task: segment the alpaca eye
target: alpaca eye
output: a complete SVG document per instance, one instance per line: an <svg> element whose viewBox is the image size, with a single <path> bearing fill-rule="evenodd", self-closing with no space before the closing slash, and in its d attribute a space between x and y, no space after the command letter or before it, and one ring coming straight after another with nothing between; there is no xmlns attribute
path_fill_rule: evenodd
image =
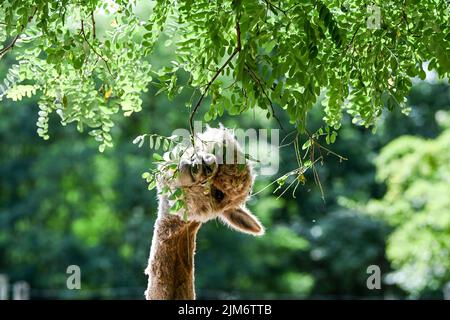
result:
<svg viewBox="0 0 450 320"><path fill-rule="evenodd" d="M212 187L211 190L211 194L218 202L222 201L225 197L225 194L221 191L218 189L214 187Z"/></svg>
<svg viewBox="0 0 450 320"><path fill-rule="evenodd" d="M204 168L206 176L210 176L214 171L215 167L215 163L212 164L203 166L205 167Z"/></svg>

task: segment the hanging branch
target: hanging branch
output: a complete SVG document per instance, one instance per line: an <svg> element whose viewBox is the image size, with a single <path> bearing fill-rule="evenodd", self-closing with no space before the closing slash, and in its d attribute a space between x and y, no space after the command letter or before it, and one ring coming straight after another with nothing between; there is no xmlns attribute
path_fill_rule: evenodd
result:
<svg viewBox="0 0 450 320"><path fill-rule="evenodd" d="M309 145L306 149L303 156L301 155L299 140L300 134L297 130L290 133L282 140L282 142L289 136L295 133L294 139L290 142L280 147L280 148L294 144L294 149L298 167L285 174L273 181L262 189L251 195L254 196L262 192L272 185L277 184L277 188L272 192L275 193L283 187L289 177L295 177L293 181L285 188L277 198L282 196L293 186L292 196L295 198L295 193L300 183L304 184L305 179L304 175L307 170L311 169L315 184L316 184L320 191L322 200L325 202L325 195L318 171L316 167L317 162L323 164L324 158L330 154L338 158L340 162L347 159L346 157L342 156L319 143L316 134L311 134L306 128L304 133L308 136ZM305 159L308 157L310 161L303 162L302 158ZM326 151L323 154L322 151ZM318 154L316 158L316 153Z"/></svg>
<svg viewBox="0 0 450 320"><path fill-rule="evenodd" d="M84 40L92 51L104 62L108 71L111 76L113 76L107 60L99 53L97 51L92 45L89 41L85 33L84 26L84 22L85 21L81 20L81 35L82 35Z"/></svg>
<svg viewBox="0 0 450 320"><path fill-rule="evenodd" d="M307 129L305 129L306 135L307 133L308 138L311 142L311 145L315 145L319 148L319 152L322 149L327 152L327 155L331 154L339 159L339 161L345 161L349 160L345 157L339 154L324 146L320 143L318 141L314 136L314 135L310 133Z"/></svg>
<svg viewBox="0 0 450 320"><path fill-rule="evenodd" d="M251 74L252 77L261 89L261 90L263 94L266 98L268 100L271 111L271 113L273 117L278 123L279 127L283 130L283 126L282 126L281 122L275 113L274 106L273 108L273 103L271 99L268 95L265 89L265 85L255 72L250 67L246 62L245 65L247 69Z"/></svg>
<svg viewBox="0 0 450 320"><path fill-rule="evenodd" d="M37 7L36 7L33 12L31 16L28 18L27 22L28 23L24 25L22 24L19 32L13 39L9 44L0 50L0 58L2 58L4 54L6 54L7 51L12 50L16 43L19 39L25 29L27 25L34 17L37 11Z"/></svg>
<svg viewBox="0 0 450 320"><path fill-rule="evenodd" d="M228 65L232 60L241 50L241 38L239 21L236 21L236 27L235 27L237 38L237 42L236 47L233 52L225 62L216 72L206 86L204 91L195 105L190 114L189 121L191 136L192 140L194 138L194 134L193 119L195 114L198 110L208 91L210 87L220 74Z"/></svg>
<svg viewBox="0 0 450 320"><path fill-rule="evenodd" d="M96 37L96 23L94 17L94 13L92 10L91 15L92 29L93 35L93 39L97 38Z"/></svg>

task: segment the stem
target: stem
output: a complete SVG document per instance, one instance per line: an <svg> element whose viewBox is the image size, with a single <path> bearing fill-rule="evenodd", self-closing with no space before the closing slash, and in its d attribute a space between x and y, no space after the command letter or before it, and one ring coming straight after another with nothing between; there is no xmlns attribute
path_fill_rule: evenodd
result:
<svg viewBox="0 0 450 320"><path fill-rule="evenodd" d="M94 13L92 10L91 15L91 20L92 24L93 36L94 40L96 37L96 23L94 17Z"/></svg>
<svg viewBox="0 0 450 320"><path fill-rule="evenodd" d="M84 22L85 21L81 20L81 35L83 36L84 40L88 45L91 50L104 62L108 71L111 76L113 76L107 60L99 53L96 50L88 40L84 30Z"/></svg>
<svg viewBox="0 0 450 320"><path fill-rule="evenodd" d="M260 87L264 96L265 96L269 103L271 109L272 115L276 120L281 129L283 130L283 127L279 119L276 115L274 110L272 101L271 99L266 92L266 91L262 82L259 78L257 74L253 71L247 63L245 63L245 65L250 73L254 76L253 77L257 83Z"/></svg>
<svg viewBox="0 0 450 320"><path fill-rule="evenodd" d="M23 32L27 25L21 25L20 31L19 32L13 39L10 44L6 46L0 50L0 59L8 51L12 49L13 48ZM28 18L27 23L29 23L34 17L37 11L37 7L36 7L33 12L31 16Z"/></svg>

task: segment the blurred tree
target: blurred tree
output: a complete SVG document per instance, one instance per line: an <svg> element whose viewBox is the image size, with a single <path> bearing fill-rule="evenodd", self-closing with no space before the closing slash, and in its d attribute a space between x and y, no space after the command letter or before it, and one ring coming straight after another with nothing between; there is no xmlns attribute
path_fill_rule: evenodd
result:
<svg viewBox="0 0 450 320"><path fill-rule="evenodd" d="M382 199L369 201L366 208L367 212L386 221L395 228L393 232L389 237L387 244L387 255L396 271L390 274L386 280L398 284L414 296L429 292L439 292L450 279L450 146L450 130L446 130L435 139L431 140L409 136L403 136L391 142L383 149L376 161L378 179L386 183L388 189ZM441 113L440 117L449 118L449 113Z"/></svg>
<svg viewBox="0 0 450 320"><path fill-rule="evenodd" d="M401 296L402 292L395 287L398 283L391 280L383 284L382 290L368 291L362 279L367 278L366 267L372 264L380 265L383 275L393 270L390 265L393 260L390 255L384 256L385 242L394 226L387 221L382 221L376 216L367 217L358 213L365 210L354 203L365 203L373 198L380 198L384 196L390 184L376 178L376 169L382 170L386 164L377 155L386 144L399 137L406 134L418 137L436 138L448 124L447 111L450 105L450 88L447 82L415 82L408 99L411 109L411 116L405 117L401 112L395 111L384 114L377 127L376 133L372 134L346 123L340 131L340 138L332 149L346 156L349 160L342 163L330 161L320 170L322 182L326 196L326 203L321 203L319 197L310 196L309 189L314 190L314 182L311 176L305 188L299 190L298 201L306 226L303 233L310 241L310 252L312 264L307 263L307 270L314 275L316 285L313 294L325 294L336 291L342 293L342 287L353 287L352 291L345 291L349 296L353 294L395 296ZM442 282L435 282L432 289L420 288L421 296L442 296ZM403 193L399 193L388 202L383 202L386 207L402 201ZM448 150L448 146L441 140L435 144L440 145L441 151ZM416 251L416 246L411 242L408 250ZM449 183L443 191L450 195ZM441 220L436 220L436 224L445 227ZM444 240L443 234L436 241ZM357 243L364 243L364 250ZM397 163L400 167L405 168L404 164ZM339 283L347 283L340 288ZM389 241L388 248L393 244ZM422 148L420 143L416 148ZM412 237L416 232L410 232Z"/></svg>

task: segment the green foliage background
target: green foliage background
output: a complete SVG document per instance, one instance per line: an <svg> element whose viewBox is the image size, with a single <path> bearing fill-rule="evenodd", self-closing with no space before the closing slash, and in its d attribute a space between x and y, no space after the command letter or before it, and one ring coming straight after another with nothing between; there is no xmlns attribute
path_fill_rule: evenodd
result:
<svg viewBox="0 0 450 320"><path fill-rule="evenodd" d="M60 20L40 19L49 34L42 38L31 26L26 33L40 44L34 47L26 39L0 61L0 78L8 81L8 98L0 101L0 272L8 275L12 281L25 280L31 284L31 298L142 298L147 279L143 273L147 261L157 205L155 192L149 192L140 176L150 166L151 152L132 144L133 139L144 132L170 135L174 128L186 128L192 102L195 87L204 85L216 69L205 72L205 65L218 65L235 49L234 16L228 12L238 6L260 18L269 9L269 18L258 39L250 37L254 21L242 21L243 46L235 65L210 88L209 108L199 113L214 125L220 121L231 128L278 128L266 97L247 68L255 70L268 82L284 83L269 91L271 99L277 112L283 127L307 125L313 132L325 124L341 130L332 149L350 159L341 163L330 156L318 170L325 194L325 203L310 171L294 199L289 192L278 199L269 188L248 203L267 228L267 235L257 239L233 232L216 222L205 225L198 236L196 285L199 298L430 298L441 298L444 285L449 281L450 216L449 119L450 94L447 82L423 82L408 76L427 76L421 65L426 60L444 76L448 73L448 11L439 11L442 1L414 1L403 10L411 21L404 21L403 12L390 1L379 3L383 10L391 10L379 32L366 29L361 1L350 1L350 9L335 1L324 1L337 20L333 22L325 9L316 7L308 13L309 26L301 10L290 13L304 24L288 26L290 17L266 1L253 6L250 1L224 2L222 10L205 23L208 7L204 1L185 1L203 14L191 19L198 28L179 30L171 24L159 40L153 37L162 19L134 28L148 17L148 7L139 7L142 17L133 17L124 12L114 19L97 17L97 41L85 29L91 48L77 26L60 26ZM14 35L34 10L30 1L17 1L11 16L12 29L0 28L0 41ZM373 264L380 265L384 276L382 290L368 290L366 267ZM82 290L66 290L66 268L75 263L82 269ZM281 149L281 174L297 167L297 161L290 147ZM81 1L87 10L75 14L86 20L98 1ZM275 49L265 36L275 31L282 45ZM379 118L375 134L351 123L371 124ZM258 179L255 187L258 191L270 182L269 178ZM2 2L1 19L8 17L7 5L14 1ZM96 141L77 131L89 126ZM350 96L342 79L346 79L356 89ZM188 41L201 33L206 40L199 44ZM238 90L222 91L232 83L238 78ZM348 8L359 14L346 21ZM295 54L296 43L308 50ZM49 8L51 14L57 15L59 6ZM244 103L243 89L251 101ZM403 95L409 95L408 104L404 104ZM189 8L178 8L184 16ZM93 51L100 48L103 59ZM18 60L29 61L17 67ZM415 40L416 31L424 36ZM39 6L47 1L32 1ZM20 87L14 82L19 74ZM401 113L410 110L409 118ZM304 1L307 10L312 4Z"/></svg>

